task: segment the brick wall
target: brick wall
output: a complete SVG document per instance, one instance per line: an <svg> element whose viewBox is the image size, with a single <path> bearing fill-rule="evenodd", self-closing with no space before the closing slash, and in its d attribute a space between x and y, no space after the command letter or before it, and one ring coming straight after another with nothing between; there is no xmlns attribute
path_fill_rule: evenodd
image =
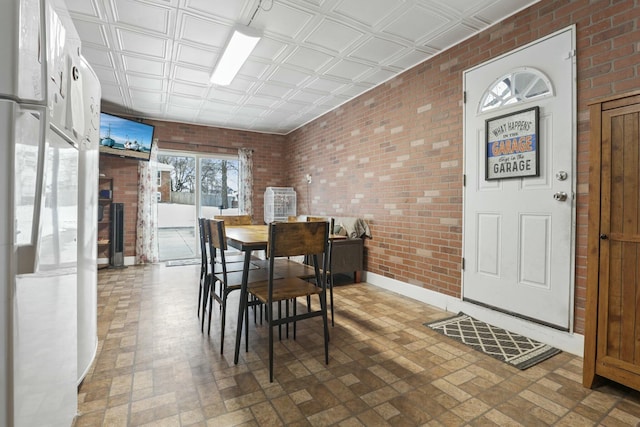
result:
<svg viewBox="0 0 640 427"><path fill-rule="evenodd" d="M329 113L285 137L173 123L154 122L161 148L218 153L220 147L229 147L230 152L239 147L254 148L254 218L261 219L263 191L268 186L293 186L297 189L298 213L304 214L368 217L374 238L366 242L366 270L452 296L461 295L462 203L463 130L462 125L462 71L572 24L577 26L578 112L576 278L575 331L584 332L589 153L588 148L589 121L587 103L599 97L639 88L640 7L634 7L635 1L596 0L566 1L543 0L539 3ZM103 158L100 171L114 177L114 198L133 201L126 209L126 256L132 256L135 242L134 223L136 162ZM307 186L305 176L312 174L312 183Z"/></svg>
<svg viewBox="0 0 640 427"><path fill-rule="evenodd" d="M293 183L300 185L308 172L314 176L308 192L298 193L299 209L301 213L368 216L374 238L367 241L366 270L448 295L461 296L463 130L462 71L572 24L577 28L578 111L576 283L575 330L584 333L588 172L588 101L604 96L640 88L639 63L640 8L632 1L547 1L539 3L329 113L289 135L287 162Z"/></svg>

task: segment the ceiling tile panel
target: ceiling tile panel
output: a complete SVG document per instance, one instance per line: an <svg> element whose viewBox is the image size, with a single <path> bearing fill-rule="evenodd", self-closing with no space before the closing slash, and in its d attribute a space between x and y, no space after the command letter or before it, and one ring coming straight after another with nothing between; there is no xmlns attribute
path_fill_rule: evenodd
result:
<svg viewBox="0 0 640 427"><path fill-rule="evenodd" d="M246 95L243 93L235 92L221 88L211 88L213 89L209 92L208 99L213 102L214 101L227 102L235 106L239 104ZM229 108L227 105L223 108Z"/></svg>
<svg viewBox="0 0 640 427"><path fill-rule="evenodd" d="M408 69L424 61L433 56L434 49L424 49L431 52L427 52L420 50L411 50L406 53L392 62L390 65L399 69Z"/></svg>
<svg viewBox="0 0 640 427"><path fill-rule="evenodd" d="M192 68L185 66L177 65L174 67L173 78L186 82L204 85L208 85L210 76L209 72Z"/></svg>
<svg viewBox="0 0 640 427"><path fill-rule="evenodd" d="M188 14L182 14L180 22L181 22L179 33L182 40L189 41L221 49L223 48L231 34L232 29L232 25L224 24L208 19L206 19Z"/></svg>
<svg viewBox="0 0 640 427"><path fill-rule="evenodd" d="M102 48L94 47L88 45L82 47L82 54L92 67L96 67L98 66L114 68L113 60L110 54L110 51Z"/></svg>
<svg viewBox="0 0 640 427"><path fill-rule="evenodd" d="M164 115L165 111L164 110L164 103L155 103L141 102L133 101L132 105L135 110L142 113L147 117L151 115Z"/></svg>
<svg viewBox="0 0 640 427"><path fill-rule="evenodd" d="M134 88L138 88L157 91L163 91L164 87L163 81L160 79L149 78L145 76L134 75L128 74L126 77L129 87Z"/></svg>
<svg viewBox="0 0 640 427"><path fill-rule="evenodd" d="M453 10L457 16L464 16L475 11L483 9L495 2L497 0L477 0L473 1L465 0L421 0L422 3L445 10Z"/></svg>
<svg viewBox="0 0 640 427"><path fill-rule="evenodd" d="M235 91L244 93L248 92L255 83L254 80L242 77L243 76L237 76L229 86L223 88L228 89Z"/></svg>
<svg viewBox="0 0 640 427"><path fill-rule="evenodd" d="M356 41L364 35L364 33L354 28L329 19L325 19L318 26L306 39L305 42L311 45L336 53L342 53Z"/></svg>
<svg viewBox="0 0 640 427"><path fill-rule="evenodd" d="M314 72L321 68L332 60L333 56L301 46L298 46L284 61L285 63Z"/></svg>
<svg viewBox="0 0 640 427"><path fill-rule="evenodd" d="M405 46L393 41L376 37L372 37L352 52L352 57L378 64L385 64L391 56L397 55L405 49Z"/></svg>
<svg viewBox="0 0 640 427"><path fill-rule="evenodd" d="M300 110L308 105L307 103L294 100L288 100L281 104L280 103L275 111L286 113L288 117L300 111Z"/></svg>
<svg viewBox="0 0 640 427"><path fill-rule="evenodd" d="M253 5L254 1L240 0L227 1L197 0L185 0L185 8L194 12L203 12L211 16L217 16L233 22L239 22L239 19L242 15L243 10L247 10L247 5Z"/></svg>
<svg viewBox="0 0 640 427"><path fill-rule="evenodd" d="M205 67L210 66L212 71L218 57L218 53L185 44L178 43L177 46L176 61L188 64L197 65Z"/></svg>
<svg viewBox="0 0 640 427"><path fill-rule="evenodd" d="M368 27L375 27L397 8L405 2L401 0L342 0L334 10L338 14L350 18L359 22Z"/></svg>
<svg viewBox="0 0 640 427"><path fill-rule="evenodd" d="M532 4L536 3L537 0L500 0L492 2L477 13L477 16L481 18L487 22L494 23L504 18L505 14L505 11L509 10L511 14Z"/></svg>
<svg viewBox="0 0 640 427"><path fill-rule="evenodd" d="M206 101L203 105L203 110L210 112L220 113L224 113L230 115L232 110L236 109L236 105L232 102L228 102L223 100L218 100L214 101Z"/></svg>
<svg viewBox="0 0 640 427"><path fill-rule="evenodd" d="M367 71L370 70L370 66L360 63L353 61L345 60L341 60L336 64L327 69L325 72L326 75L343 79L351 80L355 79Z"/></svg>
<svg viewBox="0 0 640 427"><path fill-rule="evenodd" d="M297 87L301 85L304 81L310 78L308 73L303 72L290 69L283 67L278 67L269 77L270 80L276 82Z"/></svg>
<svg viewBox="0 0 640 427"><path fill-rule="evenodd" d="M102 15L99 8L96 3L96 0L66 0L66 5L69 11L74 18L79 17L75 15L83 15L86 17L93 17L98 18Z"/></svg>
<svg viewBox="0 0 640 427"><path fill-rule="evenodd" d="M257 106L246 105L241 107L237 110L237 114L254 118L254 119L264 113L267 110L263 107L259 106Z"/></svg>
<svg viewBox="0 0 640 427"><path fill-rule="evenodd" d="M382 83L396 75L396 73L392 71L384 69L377 69L370 74L366 76L362 79L362 82L367 83L374 85L377 85Z"/></svg>
<svg viewBox="0 0 640 427"><path fill-rule="evenodd" d="M96 45L104 47L109 47L104 31L103 25L95 22L82 20L75 20L74 23L79 36L83 43L83 45L90 44Z"/></svg>
<svg viewBox="0 0 640 427"><path fill-rule="evenodd" d="M288 98L289 100L296 101L307 104L311 104L325 96L329 94L315 91L305 91L301 90L297 91Z"/></svg>
<svg viewBox="0 0 640 427"><path fill-rule="evenodd" d="M322 6L325 2L326 4L326 0L302 0L302 3L306 3L317 6Z"/></svg>
<svg viewBox="0 0 640 427"><path fill-rule="evenodd" d="M119 82L115 72L112 67L107 67L95 66L94 67L92 63L92 68L93 68L102 85L109 84L117 85Z"/></svg>
<svg viewBox="0 0 640 427"><path fill-rule="evenodd" d="M170 95L168 101L170 104L189 108L194 109L198 109L203 102L201 98L176 95Z"/></svg>
<svg viewBox="0 0 640 427"><path fill-rule="evenodd" d="M280 2L273 1L271 9L266 11L259 9L251 26L270 33L274 33L291 39L295 39L306 25L310 22L314 15L309 11L305 11Z"/></svg>
<svg viewBox="0 0 640 427"><path fill-rule="evenodd" d="M463 40L471 36L478 31L462 23L434 37L428 41L427 47L437 50L444 50L456 44L457 40Z"/></svg>
<svg viewBox="0 0 640 427"><path fill-rule="evenodd" d="M130 90L131 96L132 94L133 99L137 100L137 102L156 103L160 103L165 102L166 98L163 93L149 91L137 90Z"/></svg>
<svg viewBox="0 0 640 427"><path fill-rule="evenodd" d="M250 103L247 104L264 107L271 109L277 104L281 101L279 98L259 96L252 96L250 99Z"/></svg>
<svg viewBox="0 0 640 427"><path fill-rule="evenodd" d="M283 97L292 91L292 88L288 86L283 86L278 84L272 83L264 83L258 87L255 94L274 97Z"/></svg>
<svg viewBox="0 0 640 427"><path fill-rule="evenodd" d="M255 48L250 57L255 57L264 59L270 61L274 61L289 47L288 44L274 39L262 38Z"/></svg>
<svg viewBox="0 0 640 427"><path fill-rule="evenodd" d="M307 87L313 89L323 92L331 92L336 90L344 86L348 82L342 81L338 81L334 79L326 78L316 78L308 84Z"/></svg>
<svg viewBox="0 0 640 427"><path fill-rule="evenodd" d="M165 74L165 67L166 63L163 61L155 61L133 56L123 55L123 62L125 66L125 70L128 72L132 72L151 75L163 78Z"/></svg>
<svg viewBox="0 0 640 427"><path fill-rule="evenodd" d="M170 14L170 9L136 1L128 0L113 0L112 3L117 23L126 24L153 31L166 35L169 30Z"/></svg>
<svg viewBox="0 0 640 427"><path fill-rule="evenodd" d="M132 52L160 58L165 58L167 47L167 40L159 37L155 37L151 35L120 28L121 29L116 29L120 43L121 49L126 52Z"/></svg>
<svg viewBox="0 0 640 427"><path fill-rule="evenodd" d="M270 69L270 64L266 63L255 60L248 60L242 67L239 72L239 76L245 76L249 79L256 80L262 78L266 72Z"/></svg>
<svg viewBox="0 0 640 427"><path fill-rule="evenodd" d="M404 13L398 17L385 28L384 32L388 33L395 36L401 37L415 44L427 38L429 34L441 32L441 29L448 25L452 25L451 20L432 11L420 7L416 7Z"/></svg>
<svg viewBox="0 0 640 427"><path fill-rule="evenodd" d="M205 86L197 85L174 81L171 85L171 92L176 94L196 97L203 98L206 94L208 88Z"/></svg>
<svg viewBox="0 0 640 427"><path fill-rule="evenodd" d="M101 92L102 100L111 102L117 104L124 104L124 99L121 90L120 86L107 83L103 83L101 88Z"/></svg>

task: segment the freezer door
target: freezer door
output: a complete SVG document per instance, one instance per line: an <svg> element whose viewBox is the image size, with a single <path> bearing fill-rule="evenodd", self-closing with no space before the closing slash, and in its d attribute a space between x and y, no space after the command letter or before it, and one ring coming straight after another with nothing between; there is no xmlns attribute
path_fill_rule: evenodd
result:
<svg viewBox="0 0 640 427"><path fill-rule="evenodd" d="M46 271L70 267L75 268L77 260L78 204L78 150L55 132L48 131L44 157L44 181L42 205L40 209L39 230L37 241L36 271Z"/></svg>
<svg viewBox="0 0 640 427"><path fill-rule="evenodd" d="M6 1L2 3L2 13L0 13L0 25L3 35L0 40L0 98L6 98L20 101L43 102L45 98L44 83L45 70L44 63L45 51L42 47L44 42L43 12L40 0L21 0L19 1Z"/></svg>

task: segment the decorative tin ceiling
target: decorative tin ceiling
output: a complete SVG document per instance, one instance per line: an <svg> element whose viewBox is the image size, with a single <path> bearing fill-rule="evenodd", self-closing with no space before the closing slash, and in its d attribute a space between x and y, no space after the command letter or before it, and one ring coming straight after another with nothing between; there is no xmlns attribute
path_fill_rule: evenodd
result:
<svg viewBox="0 0 640 427"><path fill-rule="evenodd" d="M103 106L113 113L149 118L271 133L286 134L383 82L532 4L539 0L164 0L65 0L83 44L83 53L101 80ZM209 84L209 77L235 23L262 30L265 35L231 84L225 87Z"/></svg>

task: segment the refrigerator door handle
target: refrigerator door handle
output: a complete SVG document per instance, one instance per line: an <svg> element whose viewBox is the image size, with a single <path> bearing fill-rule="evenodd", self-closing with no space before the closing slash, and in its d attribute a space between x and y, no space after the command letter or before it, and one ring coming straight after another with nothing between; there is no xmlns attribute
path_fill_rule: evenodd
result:
<svg viewBox="0 0 640 427"><path fill-rule="evenodd" d="M41 228L41 212L43 200L45 160L46 141L47 129L49 125L46 106L28 105L23 104L20 108L24 114L31 114L39 119L39 132L37 144L37 156L36 165L35 186L33 190L33 208L31 222L30 239L26 242L22 242L16 245L17 265L17 274L27 274L34 273L37 268L37 245L40 240ZM16 235L13 240L17 242L19 229L16 227ZM17 159L14 158L13 167L18 168ZM17 208L18 201L14 199L14 213ZM19 171L15 169L14 173L17 178ZM15 185L22 185L17 179Z"/></svg>

